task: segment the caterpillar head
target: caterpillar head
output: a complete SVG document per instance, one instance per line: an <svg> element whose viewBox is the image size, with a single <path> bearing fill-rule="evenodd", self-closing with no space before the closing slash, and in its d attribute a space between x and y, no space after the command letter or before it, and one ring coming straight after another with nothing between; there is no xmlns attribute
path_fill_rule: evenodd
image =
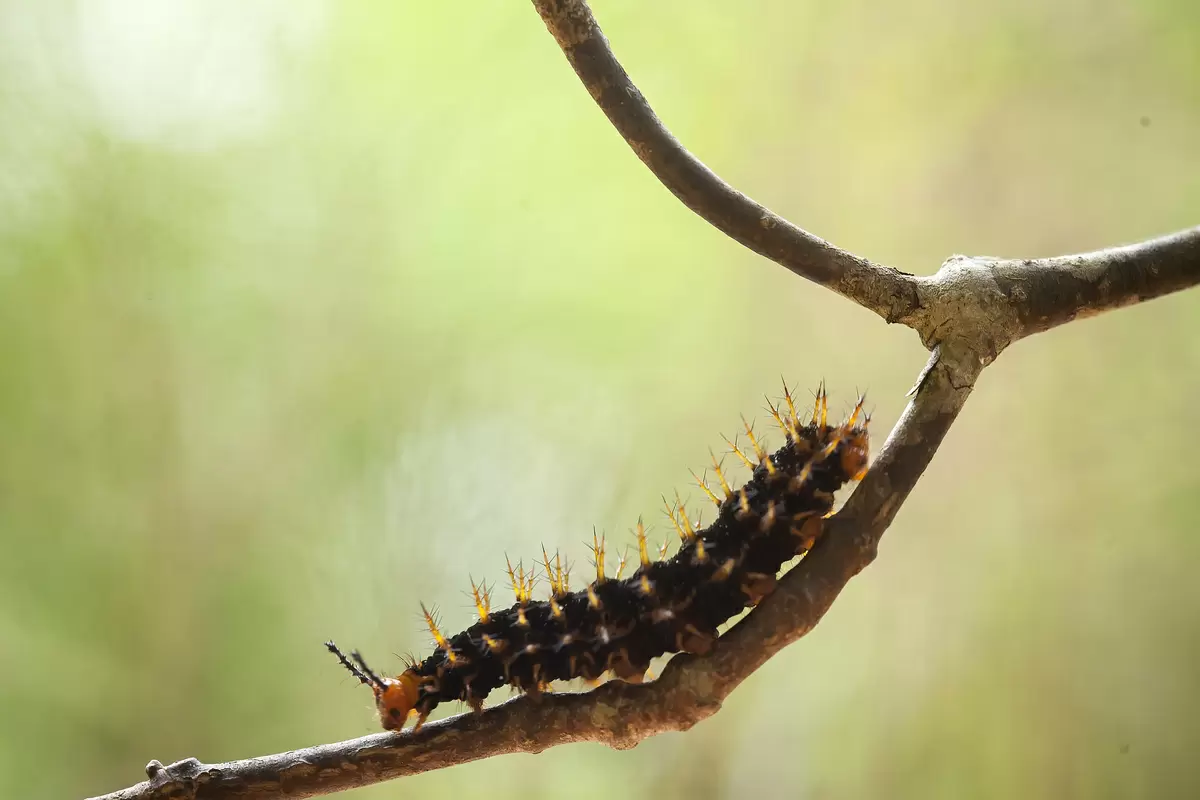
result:
<svg viewBox="0 0 1200 800"><path fill-rule="evenodd" d="M420 678L413 669L408 669L395 678L381 677L368 667L360 654L354 650L348 659L333 642L329 641L324 644L338 659L341 664L362 683L370 687L374 693L376 706L382 727L388 730L402 730L411 710L415 707L419 694Z"/></svg>
<svg viewBox="0 0 1200 800"><path fill-rule="evenodd" d="M383 678L378 685L371 685L375 695L376 705L382 727L388 730L399 730L403 728L410 712L417 702L420 680L412 670L407 670L395 678Z"/></svg>

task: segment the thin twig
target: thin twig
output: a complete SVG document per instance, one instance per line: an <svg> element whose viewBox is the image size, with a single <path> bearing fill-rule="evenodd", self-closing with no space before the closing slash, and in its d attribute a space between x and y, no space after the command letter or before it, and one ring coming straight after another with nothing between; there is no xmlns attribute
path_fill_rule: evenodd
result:
<svg viewBox="0 0 1200 800"><path fill-rule="evenodd" d="M627 143L652 172L681 202L722 232L748 248L784 266L800 276L832 290L891 321L906 315L917 302L915 280L911 275L876 264L838 248L792 224L730 186L693 155L665 127L617 59L584 0L532 0L536 8L589 93Z"/></svg>

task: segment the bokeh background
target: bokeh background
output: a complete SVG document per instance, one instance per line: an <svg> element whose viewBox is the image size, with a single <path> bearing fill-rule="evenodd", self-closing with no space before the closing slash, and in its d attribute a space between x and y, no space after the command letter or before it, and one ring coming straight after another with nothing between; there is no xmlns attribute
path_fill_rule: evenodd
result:
<svg viewBox="0 0 1200 800"><path fill-rule="evenodd" d="M649 175L592 104L528 2L7 0L0 20L0 797L65 799L134 784L148 760L243 758L375 731L369 698L320 647L329 636L396 670L395 653L426 650L417 601L438 603L451 629L468 622L467 574L500 579L504 553L531 556L542 541L582 562L593 524L621 542L640 513L658 522L659 497L687 478L785 376L808 390L824 377L840 410L868 388L881 435L895 420L926 355L915 337L745 251L690 214ZM855 580L816 631L753 675L711 721L621 753L585 744L490 760L349 793L347 798L776 797L1193 797L1200 793L1200 472L1200 292L1193 291L1069 326L1014 346L988 372L868 571ZM952 253L1042 257L1131 241L1200 223L1200 4L1173 0L982 3L596 0L595 10L625 64L677 136L729 181L820 236L883 263L926 274Z"/></svg>

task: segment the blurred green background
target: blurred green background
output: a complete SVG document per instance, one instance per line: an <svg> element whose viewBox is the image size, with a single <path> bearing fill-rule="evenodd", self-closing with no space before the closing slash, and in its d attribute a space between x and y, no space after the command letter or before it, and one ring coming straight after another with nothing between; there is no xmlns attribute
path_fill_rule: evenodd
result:
<svg viewBox="0 0 1200 800"><path fill-rule="evenodd" d="M643 168L591 102L528 2L7 0L0 19L0 797L65 798L113 790L140 780L148 759L232 760L375 731L369 698L320 647L329 636L396 670L391 653L426 651L417 601L439 603L451 629L468 622L467 574L500 579L504 553L531 556L542 541L582 561L593 524L620 540L639 514L656 521L660 494L679 486L785 376L809 389L825 377L840 411L869 388L882 441L926 357L916 338L746 252L685 210ZM1200 423L1200 291L1078 323L1015 346L990 369L867 573L856 579L817 630L752 676L711 721L620 754L592 744L495 759L353 792L346 797L945 797L1193 797L1200 793L1200 536ZM1047 256L1131 241L1200 223L1200 5L1186 2L740 2L596 0L595 10L626 66L676 135L730 182L822 237L883 263L926 274L952 253Z"/></svg>

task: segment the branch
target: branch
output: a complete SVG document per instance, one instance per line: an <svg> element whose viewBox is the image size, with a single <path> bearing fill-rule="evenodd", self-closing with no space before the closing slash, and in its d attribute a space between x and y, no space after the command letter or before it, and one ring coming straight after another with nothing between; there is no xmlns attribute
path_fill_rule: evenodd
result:
<svg viewBox="0 0 1200 800"><path fill-rule="evenodd" d="M1196 285L1200 282L1200 226L1136 244L1084 254L1037 260L998 261L993 266L999 288L1017 312L1021 337L1041 332L1073 320L1134 304Z"/></svg>
<svg viewBox="0 0 1200 800"><path fill-rule="evenodd" d="M1035 260L1015 260L984 257L955 256L947 260L935 275L918 278L918 302L897 321L916 330L928 348L949 341L964 342L977 351L985 366L995 359L1007 346L1020 339L1069 322L1165 295L1200 283L1200 226L1136 244L1083 254Z"/></svg>
<svg viewBox="0 0 1200 800"><path fill-rule="evenodd" d="M584 0L532 0L534 4L584 86L629 146L666 188L695 213L739 243L807 279L832 290L883 317L890 322L909 312L917 302L914 276L879 265L842 250L788 222L729 185L683 147L659 119L617 59Z"/></svg>
<svg viewBox="0 0 1200 800"><path fill-rule="evenodd" d="M737 686L777 652L815 627L849 580L874 560L878 541L925 468L969 394L977 370L934 353L927 376L882 449L872 469L811 552L781 580L776 592L720 639L714 651L705 657L675 656L655 682L638 686L614 680L589 693L544 695L539 701L524 695L476 715L469 713L426 725L418 733L386 733L259 758L209 765L190 759L165 767L153 761L147 769L151 780L93 800L143 800L177 798L219 800L311 797L508 753L535 753L568 742L595 741L624 750L657 733L686 729L714 714Z"/></svg>
<svg viewBox="0 0 1200 800"><path fill-rule="evenodd" d="M655 682L639 686L613 681L590 693L518 698L482 712L430 723L416 733L386 733L269 756L211 765L190 758L165 767L155 760L147 766L148 781L94 800L299 798L325 794L507 753L535 753L566 742L593 741L624 749L660 732L687 729L718 711L726 696L773 655L814 628L851 578L874 561L879 541L923 473L970 394L980 372L1012 342L1070 321L1200 284L1200 227L1135 245L1075 256L1025 261L954 256L933 276L919 278L878 266L833 247L781 219L724 183L692 156L663 127L614 57L583 0L532 0L593 97L642 160L678 198L719 229L759 253L885 317L913 328L933 354L912 391L913 397L869 471L809 554L782 578L776 591L719 639L708 656L676 655Z"/></svg>

